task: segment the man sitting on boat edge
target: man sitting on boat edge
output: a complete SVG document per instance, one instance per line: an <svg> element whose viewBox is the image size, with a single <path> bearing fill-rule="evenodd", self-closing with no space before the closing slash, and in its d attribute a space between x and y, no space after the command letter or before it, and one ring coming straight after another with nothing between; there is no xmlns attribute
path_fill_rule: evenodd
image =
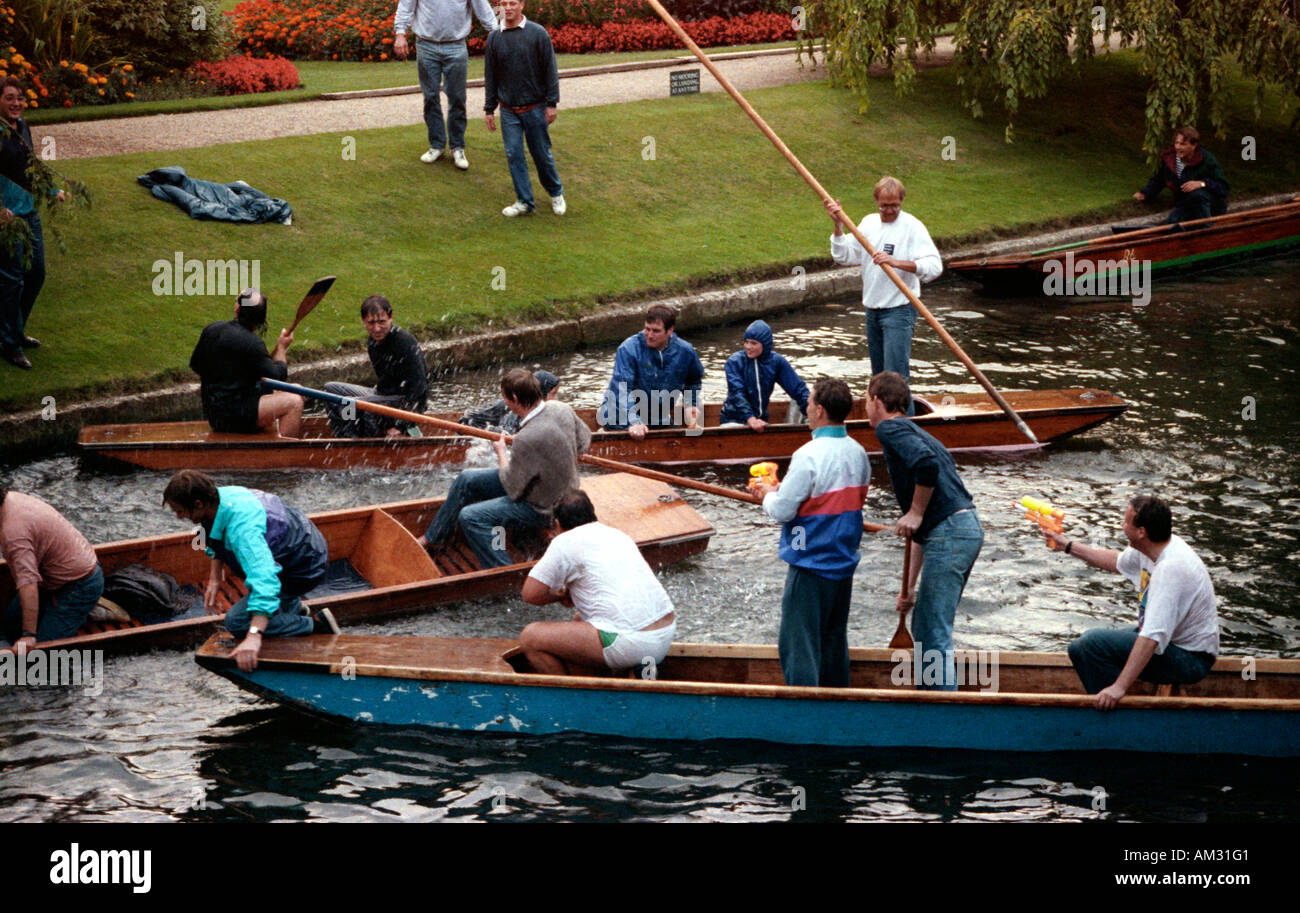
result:
<svg viewBox="0 0 1300 913"><path fill-rule="evenodd" d="M807 387L785 357L774 351L774 339L771 327L764 321L759 319L752 322L745 331L742 350L731 355L725 365L727 397L720 414L720 425L743 424L755 431L763 432L769 423L768 408L774 386L780 385L798 408L806 414L809 395Z"/></svg>
<svg viewBox="0 0 1300 913"><path fill-rule="evenodd" d="M579 487L577 456L589 447L592 433L565 402L543 400L539 383L529 370L516 367L502 378L501 392L511 411L522 419L508 451L504 434L493 442L499 460L497 469L466 469L456 477L444 501L419 543L427 549L440 548L451 538L458 524L483 569L511 564L503 532L509 529L545 528L552 525L551 512L567 490Z"/></svg>
<svg viewBox="0 0 1300 913"><path fill-rule="evenodd" d="M238 486L217 486L211 478L195 470L181 470L174 474L163 492L163 502L179 517L203 528L205 551L211 560L204 600L207 611L216 611L224 565L243 578L249 592L229 608L224 619L227 631L244 638L232 653L242 671L255 670L263 636L294 636L315 633L340 633L331 612L326 608L315 617L307 616L300 597L324 581L328 566L328 546L320 530L300 510L287 506L274 494Z"/></svg>
<svg viewBox="0 0 1300 913"><path fill-rule="evenodd" d="M1170 189L1174 198L1174 207L1164 222L1177 223L1226 214L1229 186L1221 165L1213 155L1199 146L1199 133L1194 126L1184 125L1175 129L1172 145L1161 153L1159 165L1143 189L1133 194L1133 198L1141 202L1156 199L1166 186Z"/></svg>
<svg viewBox="0 0 1300 913"><path fill-rule="evenodd" d="M676 633L674 605L642 555L635 541L621 530L600 523L588 495L578 488L567 492L553 512L561 533L554 538L523 584L521 596L526 603L539 606L558 601L575 609L573 620L565 622L533 622L525 627L519 641L533 669L542 674L604 674L662 662Z"/></svg>
<svg viewBox="0 0 1300 913"><path fill-rule="evenodd" d="M1181 537L1172 534L1171 510L1159 497L1136 496L1127 507L1121 528L1129 544L1122 552L1083 544L1048 529L1043 530L1047 542L1095 567L1122 574L1140 589L1138 625L1122 629L1092 628L1071 643L1067 651L1086 692L1097 695L1096 708L1106 711L1117 706L1137 678L1157 684L1193 684L1207 676L1219 651L1219 623L1213 586L1205 565Z"/></svg>
<svg viewBox="0 0 1300 913"><path fill-rule="evenodd" d="M364 300L360 308L361 318L368 334L367 347L368 356L377 379L375 387L339 382L328 382L323 389L327 393L419 413L425 413L428 390L427 367L418 342L410 333L394 323L391 302L383 295L371 295ZM327 403L326 407L333 435L337 437L377 437L383 435L393 437L414 431L411 423L365 411L357 415L355 406L350 404L352 416L347 415L348 406Z"/></svg>

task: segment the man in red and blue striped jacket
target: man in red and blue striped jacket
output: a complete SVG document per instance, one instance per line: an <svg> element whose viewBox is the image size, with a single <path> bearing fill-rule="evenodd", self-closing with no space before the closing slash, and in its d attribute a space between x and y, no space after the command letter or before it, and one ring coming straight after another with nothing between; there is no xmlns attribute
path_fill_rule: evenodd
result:
<svg viewBox="0 0 1300 913"><path fill-rule="evenodd" d="M849 681L847 622L863 526L862 509L870 479L870 467L866 450L848 436L844 423L853 406L852 393L841 379L821 379L815 384L806 415L814 438L795 452L783 482L758 487L765 513L783 523L779 556L790 565L783 595L778 654L787 685L848 687Z"/></svg>

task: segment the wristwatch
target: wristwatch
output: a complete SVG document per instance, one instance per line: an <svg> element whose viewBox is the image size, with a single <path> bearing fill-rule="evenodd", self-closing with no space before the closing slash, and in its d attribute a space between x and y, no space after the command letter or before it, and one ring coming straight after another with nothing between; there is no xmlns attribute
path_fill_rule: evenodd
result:
<svg viewBox="0 0 1300 913"><path fill-rule="evenodd" d="M259 636L263 636L263 632L261 629L257 629L250 626L248 630L248 634L251 635L255 634Z"/></svg>
<svg viewBox="0 0 1300 913"><path fill-rule="evenodd" d="M37 635L34 631L23 630L20 636L20 639L30 637L34 639L38 638Z"/></svg>

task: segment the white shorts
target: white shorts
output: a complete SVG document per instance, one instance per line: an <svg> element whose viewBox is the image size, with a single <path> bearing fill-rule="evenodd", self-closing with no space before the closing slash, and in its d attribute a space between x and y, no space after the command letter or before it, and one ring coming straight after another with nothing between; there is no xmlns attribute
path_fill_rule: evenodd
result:
<svg viewBox="0 0 1300 913"><path fill-rule="evenodd" d="M612 632L597 627L603 646L604 660L612 671L623 671L651 662L657 665L662 662L670 647L676 632L676 620L668 625L658 629L629 632Z"/></svg>

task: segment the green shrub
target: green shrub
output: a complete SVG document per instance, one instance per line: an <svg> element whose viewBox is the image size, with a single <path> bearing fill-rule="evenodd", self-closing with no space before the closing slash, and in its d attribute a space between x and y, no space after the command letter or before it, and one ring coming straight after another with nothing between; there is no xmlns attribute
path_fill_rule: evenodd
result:
<svg viewBox="0 0 1300 913"><path fill-rule="evenodd" d="M221 11L219 0L81 0L81 4L91 12L93 26L108 60L130 60L145 77L184 70L197 61L221 60L229 53L231 42L227 18Z"/></svg>

